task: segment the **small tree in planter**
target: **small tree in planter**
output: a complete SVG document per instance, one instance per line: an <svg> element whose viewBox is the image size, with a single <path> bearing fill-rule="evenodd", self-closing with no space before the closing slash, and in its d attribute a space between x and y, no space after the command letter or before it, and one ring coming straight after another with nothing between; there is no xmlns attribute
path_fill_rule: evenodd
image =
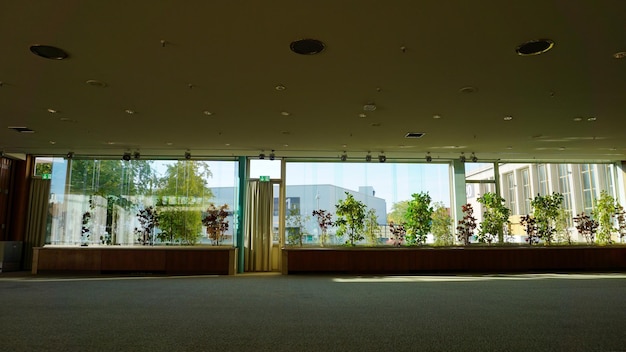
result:
<svg viewBox="0 0 626 352"><path fill-rule="evenodd" d="M227 220L228 214L228 205L224 203L221 207L216 207L214 203L210 203L206 211L206 216L202 220L202 224L206 226L206 231L208 238L212 240L213 245L219 245L224 237L224 233L229 229L229 224Z"/></svg>
<svg viewBox="0 0 626 352"><path fill-rule="evenodd" d="M293 208L289 209L289 214L286 219L286 224L287 238L288 244L292 245L296 245L303 246L303 239L306 234L306 229L305 224L310 220L310 216L304 216L300 214L300 210L297 206Z"/></svg>
<svg viewBox="0 0 626 352"><path fill-rule="evenodd" d="M620 240L620 242L623 242L624 237L626 237L626 213L621 205L618 204L617 207L616 215L618 224L618 233Z"/></svg>
<svg viewBox="0 0 626 352"><path fill-rule="evenodd" d="M365 235L367 242L371 245L376 245L378 241L378 238L381 232L380 227L378 223L378 218L376 214L376 209L371 208L366 212L365 225Z"/></svg>
<svg viewBox="0 0 626 352"><path fill-rule="evenodd" d="M390 221L389 225L391 234L392 234L391 241L392 245L398 247L399 247L404 244L406 233L404 226L404 225L400 224L396 224Z"/></svg>
<svg viewBox="0 0 626 352"><path fill-rule="evenodd" d="M554 241L555 229L555 224L559 214L563 200L563 194L553 192L551 195L544 196L538 195L531 201L531 205L533 208L533 216L535 220L537 228L537 235L548 245Z"/></svg>
<svg viewBox="0 0 626 352"><path fill-rule="evenodd" d="M88 211L83 213L82 217L81 236L81 246L87 246L90 239L91 233L91 212Z"/></svg>
<svg viewBox="0 0 626 352"><path fill-rule="evenodd" d="M366 208L365 204L355 199L352 194L345 192L346 196L345 200L340 200L336 205L336 214L338 218L334 223L338 226L337 235L340 237L347 233L348 237L346 243L353 247L356 242L363 240L364 221L366 214L365 210Z"/></svg>
<svg viewBox="0 0 626 352"><path fill-rule="evenodd" d="M135 228L134 232L137 236L138 242L143 245L152 245L154 237L154 230L159 224L159 215L155 207L150 206L140 210L137 214L140 225L140 228Z"/></svg>
<svg viewBox="0 0 626 352"><path fill-rule="evenodd" d="M454 244L454 237L451 229L452 225L452 219L448 211L441 202L434 203L434 209L432 215L432 231L434 239L434 245L439 246L449 246Z"/></svg>
<svg viewBox="0 0 626 352"><path fill-rule="evenodd" d="M458 226L456 227L457 233L457 238L462 244L466 245L470 245L470 240L472 236L474 231L477 226L475 217L473 217L473 207L468 203L462 206L463 218L458 221Z"/></svg>
<svg viewBox="0 0 626 352"><path fill-rule="evenodd" d="M612 242L611 236L615 230L613 226L613 219L617 211L615 199L605 191L602 191L600 197L595 202L595 206L593 210L593 217L598 223L598 227L596 241L600 244L611 244Z"/></svg>
<svg viewBox="0 0 626 352"><path fill-rule="evenodd" d="M319 238L320 246L324 247L328 239L328 229L334 225L331 213L327 211L322 209L312 210L312 215L316 218L320 232Z"/></svg>
<svg viewBox="0 0 626 352"><path fill-rule="evenodd" d="M540 240L540 237L537 232L537 227L536 220L530 215L525 215L520 218L520 223L525 229L527 236L526 241L529 245L538 244Z"/></svg>
<svg viewBox="0 0 626 352"><path fill-rule="evenodd" d="M560 209L559 214L556 220L555 227L555 237L557 242L561 243L565 243L571 245L572 243L572 239L568 224L568 220L569 216L567 211L564 209Z"/></svg>
<svg viewBox="0 0 626 352"><path fill-rule="evenodd" d="M419 193L412 194L413 199L409 201L407 211L405 214L405 223L404 225L407 233L406 238L408 245L421 245L425 243L432 226L431 219L433 209L431 205L431 198L428 193L421 192Z"/></svg>
<svg viewBox="0 0 626 352"><path fill-rule="evenodd" d="M592 219L587 215L583 212L583 213L579 214L573 219L576 224L577 229L579 234L583 236L588 244L593 244L595 240L595 236L598 226L598 222Z"/></svg>
<svg viewBox="0 0 626 352"><path fill-rule="evenodd" d="M480 229L477 236L478 241L484 243L486 242L490 244L497 237L499 243L504 243L504 229L509 223L510 210L505 205L505 199L496 194L491 192L487 192L476 200L484 206L483 220L480 225Z"/></svg>

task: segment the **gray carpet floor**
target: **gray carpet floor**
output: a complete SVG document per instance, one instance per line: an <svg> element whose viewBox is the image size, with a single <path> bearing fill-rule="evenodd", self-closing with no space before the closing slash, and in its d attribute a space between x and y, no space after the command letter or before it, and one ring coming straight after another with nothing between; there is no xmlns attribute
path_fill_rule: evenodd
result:
<svg viewBox="0 0 626 352"><path fill-rule="evenodd" d="M626 351L626 274L548 274L461 276L291 276L252 274L230 276L176 277L105 277L35 276L23 273L2 273L0 277L0 351L434 351Z"/></svg>

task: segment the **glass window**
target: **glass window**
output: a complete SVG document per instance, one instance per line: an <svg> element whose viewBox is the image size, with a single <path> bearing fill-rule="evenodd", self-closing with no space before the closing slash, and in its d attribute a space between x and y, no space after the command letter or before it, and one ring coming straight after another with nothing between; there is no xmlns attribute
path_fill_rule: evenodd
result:
<svg viewBox="0 0 626 352"><path fill-rule="evenodd" d="M112 160L78 159L64 160L56 157L52 162L51 205L51 217L47 240L48 244L119 245L150 244L232 244L236 226L234 216L236 212L238 176L237 165L235 161L210 161L188 160L171 161L155 160ZM207 210L211 204L219 208L226 205L228 228L221 236L209 235L202 221L207 214ZM153 221L156 226L149 226Z"/></svg>
<svg viewBox="0 0 626 352"><path fill-rule="evenodd" d="M322 210L332 215L332 219L335 220L336 204L347 197L346 193L350 194L358 201L363 203L369 213L365 221L371 225L372 238L366 238L363 243L384 244L389 242L390 232L387 225L389 221L401 224L409 200L414 193L427 192L432 199L431 204L438 203L449 210L450 204L449 164L360 163L337 163L287 162L285 175L287 201L291 204L298 204L297 213L290 216L300 216L305 224L297 230L304 235L305 243L319 244L323 235L327 237L327 243L343 244L347 237L338 238L335 227L330 228L327 234L323 234L313 214L313 210ZM287 215L286 223L290 226L298 222Z"/></svg>
<svg viewBox="0 0 626 352"><path fill-rule="evenodd" d="M594 200L596 197L595 176L594 169L593 165L589 164L581 164L581 174L583 194L583 208L585 213L590 214L592 213L594 205Z"/></svg>
<svg viewBox="0 0 626 352"><path fill-rule="evenodd" d="M539 194L543 196L547 195L549 194L549 190L547 173L547 169L546 164L539 164L538 166L537 164L537 169L539 188Z"/></svg>
<svg viewBox="0 0 626 352"><path fill-rule="evenodd" d="M531 197L530 181L529 170L530 169L526 168L521 170L522 186L523 200L523 204L522 202L523 208L522 213L527 214L531 212Z"/></svg>
<svg viewBox="0 0 626 352"><path fill-rule="evenodd" d="M516 189L514 175L512 172L505 174L505 180L507 192L507 194L508 200L507 198L508 207L511 211L511 214L517 214L516 199Z"/></svg>

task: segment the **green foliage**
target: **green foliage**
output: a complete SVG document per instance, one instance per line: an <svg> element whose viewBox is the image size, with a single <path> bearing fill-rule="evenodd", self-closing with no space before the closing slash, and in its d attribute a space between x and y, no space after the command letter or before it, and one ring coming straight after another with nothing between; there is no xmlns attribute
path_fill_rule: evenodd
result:
<svg viewBox="0 0 626 352"><path fill-rule="evenodd" d="M547 245L551 244L554 240L556 221L559 215L563 200L563 194L553 192L551 195L542 196L538 194L535 198L531 200L531 205L533 208L533 215L537 228L537 234L542 241Z"/></svg>
<svg viewBox="0 0 626 352"><path fill-rule="evenodd" d="M196 244L200 239L202 227L201 216L200 211L192 210L187 210L183 208L174 206L160 208L159 227L162 230L158 237L161 241L171 243L169 244L178 243L190 245Z"/></svg>
<svg viewBox="0 0 626 352"><path fill-rule="evenodd" d="M212 198L213 194L206 184L206 178L213 176L206 162L191 160L181 160L174 164L168 165L164 176L159 181L159 188L158 195L162 196L175 197L177 204L191 204L194 198L199 198L203 201Z"/></svg>
<svg viewBox="0 0 626 352"><path fill-rule="evenodd" d="M457 239L465 245L469 245L471 237L474 231L477 226L476 219L473 215L473 207L468 203L462 206L463 218L459 220L456 228L457 232Z"/></svg>
<svg viewBox="0 0 626 352"><path fill-rule="evenodd" d="M347 233L348 237L346 244L354 246L356 242L363 240L364 221L366 216L366 208L365 204L355 199L352 194L345 192L346 198L339 201L336 205L336 214L338 218L335 223L338 227L337 234L340 237Z"/></svg>
<svg viewBox="0 0 626 352"><path fill-rule="evenodd" d="M334 225L332 218L332 214L324 209L312 210L312 215L316 218L320 232L320 245L323 247L327 241L328 231L329 228Z"/></svg>
<svg viewBox="0 0 626 352"><path fill-rule="evenodd" d="M598 228L596 234L597 235L596 240L599 244L611 244L612 242L611 236L615 231L613 224L613 220L618 210L618 206L614 198L605 191L601 191L600 198L596 199L593 211L593 217L598 223Z"/></svg>
<svg viewBox="0 0 626 352"><path fill-rule="evenodd" d="M431 219L433 209L431 205L431 198L427 192L421 192L419 193L412 194L413 199L409 201L407 210L405 214L405 224L404 224L407 234L406 238L408 246L417 244L421 245L425 243L432 226Z"/></svg>
<svg viewBox="0 0 626 352"><path fill-rule="evenodd" d="M206 231L208 238L212 240L213 245L219 245L222 240L223 240L224 234L229 228L229 224L226 219L228 216L228 205L224 203L221 207L216 207L214 203L210 203L208 208L207 208L205 217L202 220L203 225L206 226Z"/></svg>
<svg viewBox="0 0 626 352"><path fill-rule="evenodd" d="M303 246L303 239L306 234L306 229L305 224L310 220L310 216L303 216L300 212L300 208L296 207L289 209L289 213L286 219L287 241L289 245L296 245Z"/></svg>
<svg viewBox="0 0 626 352"><path fill-rule="evenodd" d="M482 243L492 243L497 236L499 243L504 243L504 229L509 223L510 210L505 205L505 199L504 199L495 193L487 192L477 199L484 207L483 217L477 237L478 241Z"/></svg>
<svg viewBox="0 0 626 352"><path fill-rule="evenodd" d="M409 200L399 201L400 202L393 203L391 212L387 214L387 223L393 223L400 224L404 222L405 217L409 204Z"/></svg>
<svg viewBox="0 0 626 352"><path fill-rule="evenodd" d="M447 208L440 202L434 203L434 207L432 215L432 231L434 239L434 245L439 246L449 246L454 244L454 237L451 230L452 223L452 219Z"/></svg>
<svg viewBox="0 0 626 352"><path fill-rule="evenodd" d="M527 236L526 241L529 245L538 244L540 238L537 233L537 227L536 220L531 215L528 214L520 218L520 223L525 229Z"/></svg>
<svg viewBox="0 0 626 352"><path fill-rule="evenodd" d="M376 245L378 242L378 238L380 237L381 231L380 227L378 223L378 218L376 214L376 209L371 208L366 212L365 223L365 237L369 245Z"/></svg>
<svg viewBox="0 0 626 352"><path fill-rule="evenodd" d="M561 208L556 219L555 226L555 236L556 242L571 245L572 243L572 239L571 234L569 228L568 221L569 215L567 211Z"/></svg>
<svg viewBox="0 0 626 352"><path fill-rule="evenodd" d="M90 160L72 159L71 163L70 190L71 193L87 194L88 193L101 195L107 198L109 195L122 196L144 194L154 186L156 181L154 172L151 167L152 161L144 160L134 160L130 161L116 160Z"/></svg>
<svg viewBox="0 0 626 352"><path fill-rule="evenodd" d="M620 239L623 243L623 238L626 237L626 213L621 205L617 204L617 208L616 213L618 225L618 234Z"/></svg>
<svg viewBox="0 0 626 352"><path fill-rule="evenodd" d="M46 163L36 163L35 168L35 175L51 174L52 172L52 163L48 162L44 162Z"/></svg>

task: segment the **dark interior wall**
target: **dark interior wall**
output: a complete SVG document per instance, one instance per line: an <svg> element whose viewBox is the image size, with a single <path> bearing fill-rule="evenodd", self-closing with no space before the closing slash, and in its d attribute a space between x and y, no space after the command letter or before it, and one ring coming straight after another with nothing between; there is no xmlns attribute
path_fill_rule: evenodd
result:
<svg viewBox="0 0 626 352"><path fill-rule="evenodd" d="M18 160L2 158L2 169L0 172L0 187L3 193L0 197L0 218L2 230L0 233L0 240L13 241L23 241L25 234L28 205L30 178L32 174L32 156L27 156L25 160Z"/></svg>
<svg viewBox="0 0 626 352"><path fill-rule="evenodd" d="M0 161L0 241L8 240L8 232L10 216L9 217L10 207L11 183L12 175L12 170L13 160L2 157Z"/></svg>

